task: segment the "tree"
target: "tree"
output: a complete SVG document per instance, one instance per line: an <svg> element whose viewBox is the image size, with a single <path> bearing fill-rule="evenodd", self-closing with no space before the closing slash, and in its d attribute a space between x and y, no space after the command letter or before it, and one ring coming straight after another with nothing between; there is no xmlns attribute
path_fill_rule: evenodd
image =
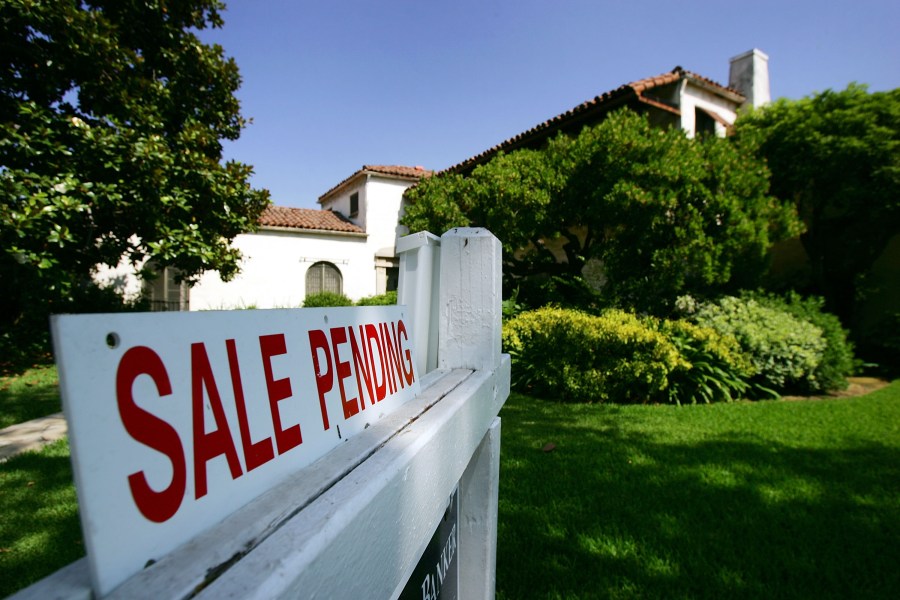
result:
<svg viewBox="0 0 900 600"><path fill-rule="evenodd" d="M797 101L783 100L741 116L736 123L737 140L766 159L771 173L772 192L780 198L794 203L806 227L800 238L810 260L813 291L825 297L827 308L839 316L845 324L851 325L859 297L861 280L893 236L900 232L900 89L870 94L864 86L850 85L845 91L827 91Z"/></svg>
<svg viewBox="0 0 900 600"><path fill-rule="evenodd" d="M225 280L237 273L239 253L230 242L239 233L255 229L269 193L249 187L250 166L235 162L222 163L222 139L235 140L245 125L234 93L241 83L236 63L224 57L222 47L201 44L195 31L222 25L218 0L198 0L125 2L121 0L4 0L0 6L0 281L0 335L8 336L27 317L65 309L88 285L96 265L117 265L122 258L135 265L176 266L188 281L207 270L218 270Z"/></svg>
<svg viewBox="0 0 900 600"><path fill-rule="evenodd" d="M557 136L542 150L521 150L498 156L469 175L443 174L424 181L407 193L410 203L403 221L411 230L443 231L451 226L485 226L504 242L504 269L510 290L537 280L573 283L579 281L587 264L600 265L605 282L601 292L608 303L664 313L678 294L729 291L755 283L765 270L767 253L772 241L797 232L799 225L793 212L768 195L768 173L762 164L728 141L711 136L691 141L679 130L653 129L645 118L628 111L619 111L595 126L584 128L577 137ZM551 296L531 300L532 304L561 298Z"/></svg>

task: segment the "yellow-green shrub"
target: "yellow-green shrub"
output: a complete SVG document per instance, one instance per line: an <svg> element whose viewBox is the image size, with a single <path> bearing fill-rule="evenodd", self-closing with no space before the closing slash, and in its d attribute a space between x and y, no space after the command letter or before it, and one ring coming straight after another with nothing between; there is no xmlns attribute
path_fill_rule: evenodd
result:
<svg viewBox="0 0 900 600"><path fill-rule="evenodd" d="M676 404L691 403L709 403L719 401L730 401L745 398L750 388L748 381L757 372L748 356L743 353L736 339L710 328L697 325L684 320L653 320L658 330L665 335L676 347L685 361L670 373L667 400Z"/></svg>
<svg viewBox="0 0 900 600"><path fill-rule="evenodd" d="M677 369L686 368L686 362L667 337L632 314L617 310L609 310L598 316L573 310L548 307L522 313L505 323L503 329L503 347L513 357L513 385L518 389L535 393L549 399L588 402L642 402L665 401L669 375Z"/></svg>

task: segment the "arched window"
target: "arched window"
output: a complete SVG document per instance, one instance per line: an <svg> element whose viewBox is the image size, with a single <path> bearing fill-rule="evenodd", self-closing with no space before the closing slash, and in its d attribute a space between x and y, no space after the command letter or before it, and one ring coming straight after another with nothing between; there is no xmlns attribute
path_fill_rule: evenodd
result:
<svg viewBox="0 0 900 600"><path fill-rule="evenodd" d="M186 282L178 281L179 271L176 267L167 266L160 269L151 263L148 267L147 277L143 282L143 297L149 301L151 311L189 311L189 298L190 288Z"/></svg>
<svg viewBox="0 0 900 600"><path fill-rule="evenodd" d="M312 265L308 270L306 276L306 295L309 295L324 292L342 293L342 277L338 268L334 265L328 262L320 261Z"/></svg>

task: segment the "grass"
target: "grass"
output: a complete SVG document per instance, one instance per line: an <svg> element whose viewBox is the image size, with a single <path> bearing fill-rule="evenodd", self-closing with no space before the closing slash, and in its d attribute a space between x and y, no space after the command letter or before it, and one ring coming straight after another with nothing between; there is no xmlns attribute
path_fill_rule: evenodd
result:
<svg viewBox="0 0 900 600"><path fill-rule="evenodd" d="M77 503L70 464L68 442L64 439L45 447L40 453L30 452L13 457L0 465L0 560L0 597L4 597L85 555L77 509Z"/></svg>
<svg viewBox="0 0 900 600"><path fill-rule="evenodd" d="M0 429L19 423L58 412L62 411L58 387L58 379L56 367L52 366L37 366L27 370L20 375L0 377Z"/></svg>
<svg viewBox="0 0 900 600"><path fill-rule="evenodd" d="M900 598L900 391L900 379L887 388L860 398L822 401L741 403L681 407L558 404L513 394L502 411L503 425L497 565L498 598ZM38 452L16 456L0 466L0 595L6 596L84 555L65 439ZM541 451L548 442L556 445L552 451Z"/></svg>
<svg viewBox="0 0 900 600"><path fill-rule="evenodd" d="M900 379L884 390L856 399L704 405L684 407L558 404L513 394L503 410L497 582L498 598L900 598L900 407ZM549 442L556 445L552 452L541 451Z"/></svg>

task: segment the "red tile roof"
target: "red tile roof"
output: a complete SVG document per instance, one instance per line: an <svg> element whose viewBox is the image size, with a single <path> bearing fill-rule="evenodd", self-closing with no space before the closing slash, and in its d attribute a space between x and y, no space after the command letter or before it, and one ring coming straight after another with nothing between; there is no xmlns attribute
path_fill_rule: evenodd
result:
<svg viewBox="0 0 900 600"><path fill-rule="evenodd" d="M433 171L426 169L421 166L416 166L412 167L404 166L378 165L364 165L361 171L376 173L403 178L417 180L432 175Z"/></svg>
<svg viewBox="0 0 900 600"><path fill-rule="evenodd" d="M361 169L355 172L330 189L319 197L319 202L336 191L343 186L359 176L367 174L375 174L397 179L413 181L417 181L424 177L430 177L434 172L421 166L410 167L406 166L388 165L364 165Z"/></svg>
<svg viewBox="0 0 900 600"><path fill-rule="evenodd" d="M275 227L297 229L365 234L363 229L347 220L340 214L328 210L297 208L269 205L260 217L259 221L260 227Z"/></svg>
<svg viewBox="0 0 900 600"><path fill-rule="evenodd" d="M550 119L446 170L450 172L467 172L476 166L486 162L500 151L506 152L540 142L559 131L572 129L593 122L600 116L614 109L632 102L649 105L680 115L679 109L656 98L644 96L644 92L676 82L684 78L713 91L731 97L739 103L744 97L738 92L692 72L684 70L680 66L667 73L638 80L624 85L582 103L566 112Z"/></svg>

